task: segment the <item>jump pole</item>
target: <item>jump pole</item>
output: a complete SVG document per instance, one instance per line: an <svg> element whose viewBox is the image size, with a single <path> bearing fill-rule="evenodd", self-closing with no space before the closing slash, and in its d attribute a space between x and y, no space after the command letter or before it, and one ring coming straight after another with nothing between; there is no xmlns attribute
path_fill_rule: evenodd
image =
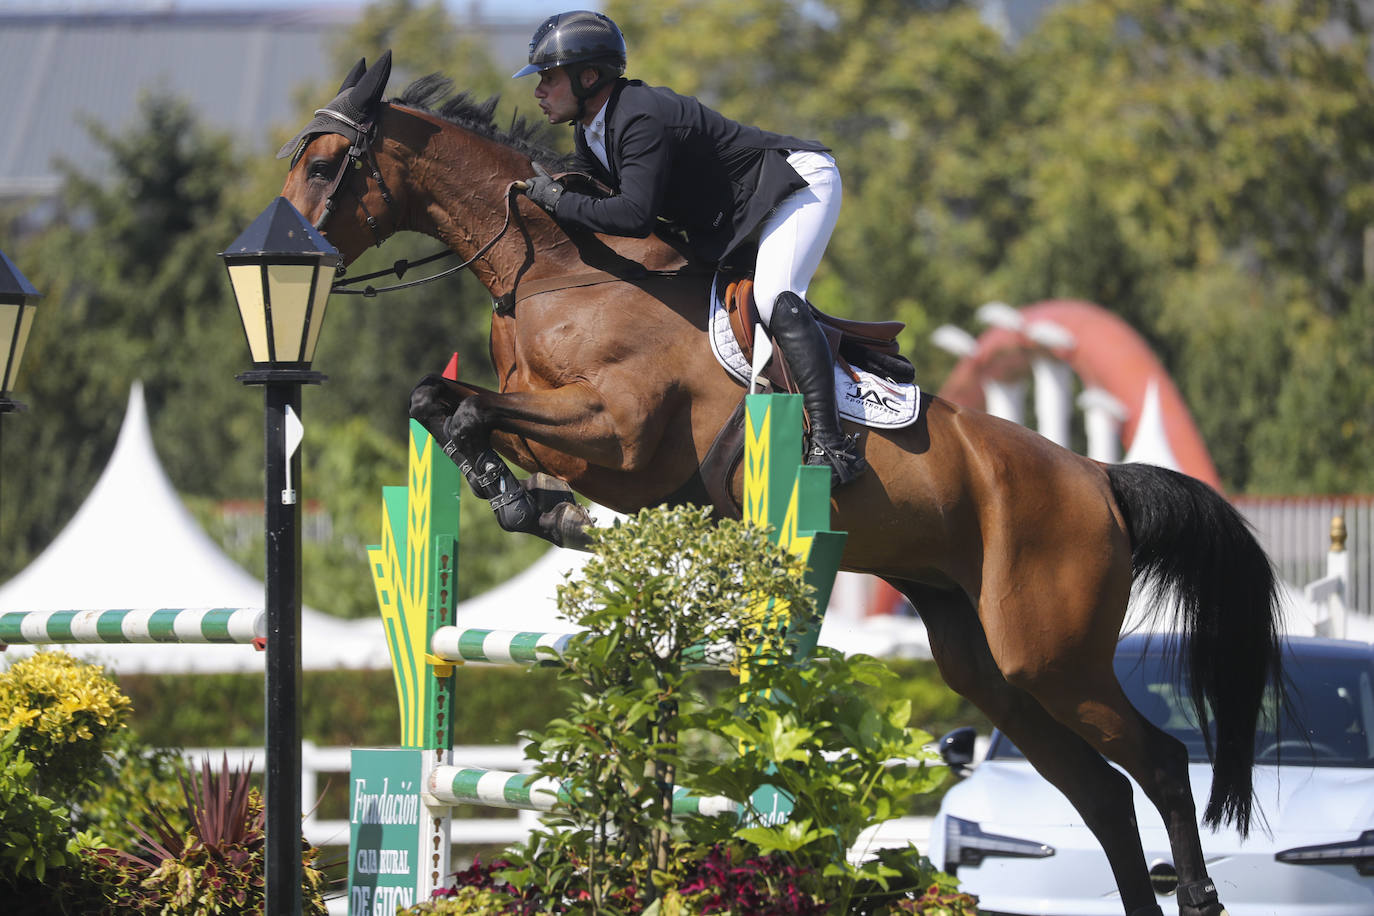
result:
<svg viewBox="0 0 1374 916"><path fill-rule="evenodd" d="M391 915L396 907L427 899L449 873L450 806L467 803L546 810L567 794L557 780L533 780L529 775L457 766L451 759L455 669L465 664L526 665L557 661L573 634L460 629L455 624L459 496L464 485L460 474L419 424L412 421L409 434L408 487L384 487L382 544L367 549L392 660L402 721L399 749L353 749L350 779L349 913L353 916ZM768 603L754 609L757 640L781 634L799 659L814 651L846 536L829 529L829 469L801 464L802 403L799 395L750 395L746 398L744 519L773 527L775 540L807 561L806 580L815 590L816 617L797 621L789 608ZM790 815L792 804L786 794L765 785L745 805L730 799L693 796L681 789L673 807L681 813L745 815L761 823L780 823ZM747 659L734 652L703 646L702 665L739 666L742 681L747 681Z"/></svg>
<svg viewBox="0 0 1374 916"><path fill-rule="evenodd" d="M158 608L154 609L109 609L0 612L0 646L27 644L33 645L163 643L252 643L265 638L265 614L262 608Z"/></svg>

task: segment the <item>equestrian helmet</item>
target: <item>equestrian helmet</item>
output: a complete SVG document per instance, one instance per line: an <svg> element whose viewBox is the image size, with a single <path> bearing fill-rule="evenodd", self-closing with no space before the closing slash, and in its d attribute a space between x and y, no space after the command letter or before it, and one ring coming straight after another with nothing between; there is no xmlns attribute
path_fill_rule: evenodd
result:
<svg viewBox="0 0 1374 916"><path fill-rule="evenodd" d="M572 11L549 16L536 30L529 44L528 65L512 75L516 78L571 64L597 64L613 71L611 79L624 73L627 62L626 45L621 31L611 19L601 13L590 11Z"/></svg>

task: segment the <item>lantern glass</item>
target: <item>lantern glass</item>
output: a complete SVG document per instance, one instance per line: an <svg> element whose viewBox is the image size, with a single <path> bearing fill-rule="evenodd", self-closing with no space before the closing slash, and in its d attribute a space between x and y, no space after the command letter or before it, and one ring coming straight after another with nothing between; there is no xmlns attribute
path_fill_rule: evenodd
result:
<svg viewBox="0 0 1374 916"><path fill-rule="evenodd" d="M264 299L263 266L258 263L229 264L227 268L236 298L252 359L256 363L266 363L270 361L271 352L268 345L266 304Z"/></svg>
<svg viewBox="0 0 1374 916"><path fill-rule="evenodd" d="M274 354L279 362L310 362L314 355L305 353L305 343L309 338L308 330L317 268L317 264L275 264L267 267L266 276Z"/></svg>
<svg viewBox="0 0 1374 916"><path fill-rule="evenodd" d="M35 309L22 301L16 302L0 302L0 343L6 361L0 374L0 397L12 391L22 360L26 344L31 330Z"/></svg>
<svg viewBox="0 0 1374 916"><path fill-rule="evenodd" d="M332 270L328 272L317 270L312 293L313 302L310 306L309 323L306 332L305 350L302 357L305 362L312 362L319 337L324 321L328 300L331 292Z"/></svg>

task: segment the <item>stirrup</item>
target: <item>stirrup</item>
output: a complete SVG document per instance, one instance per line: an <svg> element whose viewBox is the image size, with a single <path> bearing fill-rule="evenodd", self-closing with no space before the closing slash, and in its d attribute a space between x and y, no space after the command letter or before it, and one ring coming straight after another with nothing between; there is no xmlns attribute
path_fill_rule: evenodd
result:
<svg viewBox="0 0 1374 916"><path fill-rule="evenodd" d="M856 451L859 436L844 436L839 447L829 446L813 438L810 443L805 459L805 464L812 466L828 466L831 470L831 487L835 488L848 484L860 476L869 468L865 458Z"/></svg>

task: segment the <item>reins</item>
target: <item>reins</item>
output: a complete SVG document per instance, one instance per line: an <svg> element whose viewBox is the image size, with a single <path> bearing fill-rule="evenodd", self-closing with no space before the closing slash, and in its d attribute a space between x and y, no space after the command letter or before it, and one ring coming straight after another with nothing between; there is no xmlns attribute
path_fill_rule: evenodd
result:
<svg viewBox="0 0 1374 916"><path fill-rule="evenodd" d="M335 280L331 285L331 293L375 297L380 294L412 288L448 277L466 269L488 252L508 231L513 218L513 197L526 186L524 181L516 180L508 185L505 194L505 217L500 230L468 259L459 264L429 276L380 288L368 284L361 289L347 288L383 277L393 276L401 280L409 269L458 255L451 250L445 249L413 262L400 258L390 268L357 277ZM493 310L499 314L510 314L518 301L548 292L612 282L672 278L696 271L689 269L658 271L642 270L628 275L619 275L604 271L596 271L532 281L493 299ZM348 172L361 167L365 159L390 211L395 205L371 150L370 142L373 122L360 125L347 122L358 131L358 142L352 145L326 198L325 208L314 227L319 230L333 212L336 197ZM375 219L364 209L364 215L379 248L384 241ZM364 195L357 195L360 206ZM337 113L330 111L331 116L340 117Z"/></svg>
<svg viewBox="0 0 1374 916"><path fill-rule="evenodd" d="M397 260L391 268L354 278L336 280L331 286L331 293L374 297L379 294L411 288L448 277L469 267L485 254L504 236L512 221L512 201L515 193L524 187L524 181L514 181L506 188L505 199L506 210L504 222L496 234L471 257L462 263L435 274L415 280L380 288L369 285L360 290L345 288L370 280L393 275L399 279L403 278L405 272L412 266L419 266L448 257L457 256L456 252L446 249L412 263L405 259Z"/></svg>
<svg viewBox="0 0 1374 916"><path fill-rule="evenodd" d="M469 259L460 264L436 274L416 280L380 288L369 285L360 290L346 288L371 280L393 275L400 280L410 267L423 265L448 257L456 256L456 252L446 249L412 263L405 259L397 260L391 268L354 278L336 280L331 286L331 293L374 297L380 293L402 290L445 278L466 269L490 250L509 228L512 218L512 200L514 193L526 187L523 181L514 181L507 188L505 196L506 209L505 220L500 230ZM326 195L324 209L313 227L320 231L334 211L337 196L349 172L361 168L366 162L389 213L393 213L392 222L395 229L394 201L371 147L375 121L370 118L364 123L355 122L337 110L327 108L315 111L317 116L323 114L340 121L355 131L356 139L352 143ZM376 248L385 242L377 221L366 208L363 194L354 194L374 237Z"/></svg>

